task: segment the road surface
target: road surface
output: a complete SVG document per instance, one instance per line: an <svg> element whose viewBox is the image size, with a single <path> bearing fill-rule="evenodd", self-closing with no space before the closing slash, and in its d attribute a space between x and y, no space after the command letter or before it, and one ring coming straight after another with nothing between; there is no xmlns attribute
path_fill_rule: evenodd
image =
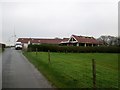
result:
<svg viewBox="0 0 120 90"><path fill-rule="evenodd" d="M41 73L39 73L35 67L22 55L21 51L17 50L15 50L12 48L9 48L5 49L5 50L2 57L2 88L52 88L51 84L47 81Z"/></svg>

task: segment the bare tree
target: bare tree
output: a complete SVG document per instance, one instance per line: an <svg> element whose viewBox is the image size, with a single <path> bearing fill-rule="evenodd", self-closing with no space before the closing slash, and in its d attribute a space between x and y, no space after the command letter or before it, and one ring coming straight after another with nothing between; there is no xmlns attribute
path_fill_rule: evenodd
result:
<svg viewBox="0 0 120 90"><path fill-rule="evenodd" d="M98 40L103 42L105 44L103 45L112 46L119 46L120 44L120 37L116 37L108 35L103 35L99 37Z"/></svg>

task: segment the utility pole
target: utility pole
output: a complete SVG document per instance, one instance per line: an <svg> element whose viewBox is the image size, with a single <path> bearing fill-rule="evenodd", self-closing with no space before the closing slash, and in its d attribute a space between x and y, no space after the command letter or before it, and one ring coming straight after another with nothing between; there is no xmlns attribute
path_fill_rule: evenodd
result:
<svg viewBox="0 0 120 90"><path fill-rule="evenodd" d="M8 44L10 47L10 39L9 37Z"/></svg>
<svg viewBox="0 0 120 90"><path fill-rule="evenodd" d="M14 41L14 45L15 47L16 37L15 28L15 24L14 27L14 36L13 34Z"/></svg>

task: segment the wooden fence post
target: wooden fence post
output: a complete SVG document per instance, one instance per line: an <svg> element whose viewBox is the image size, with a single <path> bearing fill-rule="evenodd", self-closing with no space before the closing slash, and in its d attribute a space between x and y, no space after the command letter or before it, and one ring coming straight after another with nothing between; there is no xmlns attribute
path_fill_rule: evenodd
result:
<svg viewBox="0 0 120 90"><path fill-rule="evenodd" d="M49 63L51 63L50 58L50 50L48 50L48 59Z"/></svg>
<svg viewBox="0 0 120 90"><path fill-rule="evenodd" d="M38 51L36 47L36 56Z"/></svg>
<svg viewBox="0 0 120 90"><path fill-rule="evenodd" d="M94 59L92 59L92 67L93 79L93 88L96 88L96 63Z"/></svg>

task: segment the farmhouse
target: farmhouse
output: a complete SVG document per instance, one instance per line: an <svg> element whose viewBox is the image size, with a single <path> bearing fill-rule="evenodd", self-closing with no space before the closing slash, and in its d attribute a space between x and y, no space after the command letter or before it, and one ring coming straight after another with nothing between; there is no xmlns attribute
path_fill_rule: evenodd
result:
<svg viewBox="0 0 120 90"><path fill-rule="evenodd" d="M89 46L98 46L103 44L101 43L93 37L80 36L72 35L69 39L68 41L62 41L61 43L62 45L73 46L86 46L84 47Z"/></svg>
<svg viewBox="0 0 120 90"><path fill-rule="evenodd" d="M15 42L21 42L24 48L27 48L30 40L32 39L30 38L20 38Z"/></svg>
<svg viewBox="0 0 120 90"><path fill-rule="evenodd" d="M59 38L49 39L35 38L20 38L16 41L19 42L21 42L22 43L24 48L27 48L29 44L54 44L58 45L62 43L60 42L67 40L66 38L60 39Z"/></svg>
<svg viewBox="0 0 120 90"><path fill-rule="evenodd" d="M20 38L16 41L19 42L21 42L22 43L24 48L27 48L29 44L54 44L58 45L73 46L86 46L84 47L89 46L98 46L103 44L101 43L93 37L79 36L73 35L69 38L65 38L61 39L59 38L49 39L35 38Z"/></svg>

